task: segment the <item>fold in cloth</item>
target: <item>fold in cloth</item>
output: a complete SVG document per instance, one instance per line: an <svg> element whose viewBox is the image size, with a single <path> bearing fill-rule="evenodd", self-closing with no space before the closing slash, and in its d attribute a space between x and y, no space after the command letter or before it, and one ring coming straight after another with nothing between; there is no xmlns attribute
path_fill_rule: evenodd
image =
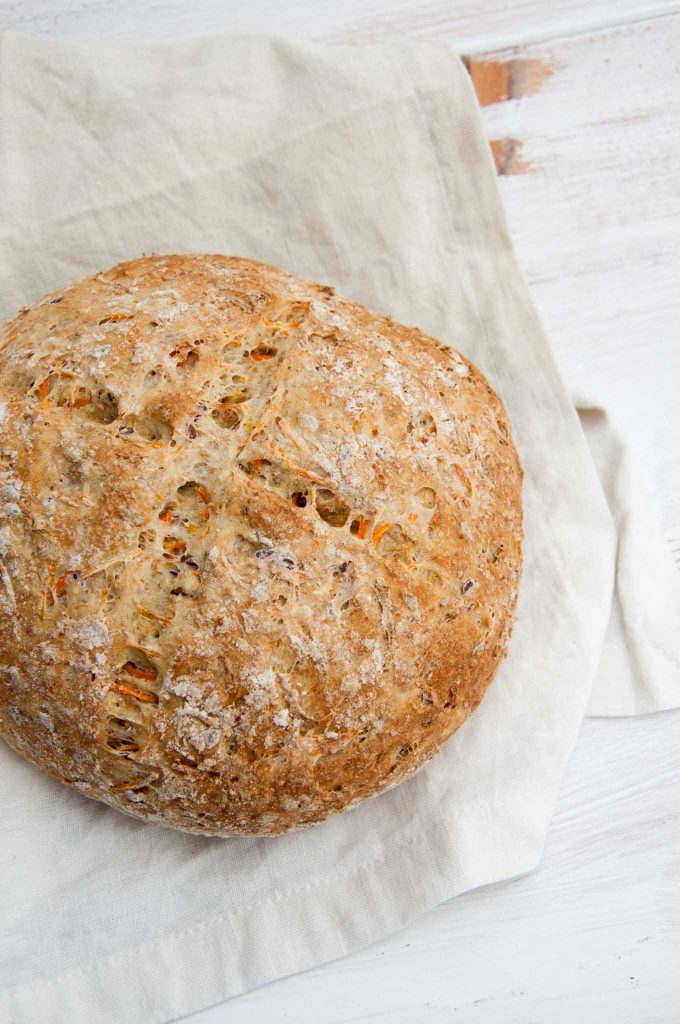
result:
<svg viewBox="0 0 680 1024"><path fill-rule="evenodd" d="M253 257L334 285L342 293L453 344L479 365L506 402L525 473L525 564L517 621L508 657L478 711L430 764L411 781L311 830L272 839L202 839L149 826L91 802L44 776L0 744L0 800L3 810L0 875L0 1018L14 1024L165 1022L275 978L341 956L385 935L457 892L529 871L538 862L562 774L584 714L629 714L680 704L678 578L629 469L626 447L597 407L585 404L579 418L560 377L514 256L473 91L451 43L439 42L359 49L326 49L262 36L237 34L159 48L72 45L5 35L0 48L0 318L78 277L147 251L216 251Z"/></svg>
<svg viewBox="0 0 680 1024"><path fill-rule="evenodd" d="M680 577L645 492L625 438L602 406L584 393L578 392L573 397L617 533L616 568L609 623L604 640L597 674L586 713L590 716L616 717L643 714L676 708L680 703Z"/></svg>

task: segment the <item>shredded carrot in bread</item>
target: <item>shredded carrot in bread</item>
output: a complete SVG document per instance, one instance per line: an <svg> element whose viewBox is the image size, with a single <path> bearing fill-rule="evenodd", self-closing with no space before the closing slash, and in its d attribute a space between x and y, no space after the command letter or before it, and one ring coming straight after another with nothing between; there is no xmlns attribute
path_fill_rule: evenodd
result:
<svg viewBox="0 0 680 1024"><path fill-rule="evenodd" d="M133 319L134 313L114 312L105 317L98 322L100 326L111 323L115 323L127 321Z"/></svg>
<svg viewBox="0 0 680 1024"><path fill-rule="evenodd" d="M332 482L329 481L314 475L298 467L292 466L291 468L292 472L296 474L326 487L332 487Z"/></svg>
<svg viewBox="0 0 680 1024"><path fill-rule="evenodd" d="M39 389L40 396L43 407L48 405L47 399L50 389L50 382L47 378L41 382Z"/></svg>
<svg viewBox="0 0 680 1024"><path fill-rule="evenodd" d="M136 609L139 614L148 619L160 622L167 625L171 623L173 619L162 616L147 609L140 606Z"/></svg>
<svg viewBox="0 0 680 1024"><path fill-rule="evenodd" d="M158 695L146 692L121 681L119 680L110 685L111 690L133 698L143 703L158 703Z"/></svg>
<svg viewBox="0 0 680 1024"><path fill-rule="evenodd" d="M166 552L173 554L176 554L186 549L186 542L173 537L168 537L163 541L163 546Z"/></svg>
<svg viewBox="0 0 680 1024"><path fill-rule="evenodd" d="M358 525L356 532L356 536L361 540L365 539L368 529L370 521L366 519L361 518L357 520Z"/></svg>
<svg viewBox="0 0 680 1024"><path fill-rule="evenodd" d="M268 328L272 329L277 333L283 333L287 335L290 329L295 329L300 327L300 321L287 323L282 321L264 321L264 325Z"/></svg>
<svg viewBox="0 0 680 1024"><path fill-rule="evenodd" d="M210 503L210 495L206 488L200 484L196 486L196 490L200 498L206 503Z"/></svg>
<svg viewBox="0 0 680 1024"><path fill-rule="evenodd" d="M132 662L128 661L124 665L122 670L133 677L150 681L154 681L157 677L157 671L150 669L143 669L139 667Z"/></svg>
<svg viewBox="0 0 680 1024"><path fill-rule="evenodd" d="M466 488L468 495L471 495L473 490L472 484L470 479L463 469L461 465L457 463L454 463L453 466Z"/></svg>
<svg viewBox="0 0 680 1024"><path fill-rule="evenodd" d="M378 546L382 538L389 530L393 524L389 522L377 526L373 532L372 539L374 546Z"/></svg>
<svg viewBox="0 0 680 1024"><path fill-rule="evenodd" d="M68 577L68 572L59 578L54 585L53 589L57 596L61 596L64 592L66 584Z"/></svg>
<svg viewBox="0 0 680 1024"><path fill-rule="evenodd" d="M159 515L159 519L165 523L169 523L172 521L173 509L174 505L168 505Z"/></svg>

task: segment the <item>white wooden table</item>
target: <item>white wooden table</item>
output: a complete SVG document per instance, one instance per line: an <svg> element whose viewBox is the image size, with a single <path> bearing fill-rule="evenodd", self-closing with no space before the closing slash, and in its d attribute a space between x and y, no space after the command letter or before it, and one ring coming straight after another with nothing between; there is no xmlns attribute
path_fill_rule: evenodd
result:
<svg viewBox="0 0 680 1024"><path fill-rule="evenodd" d="M492 61L525 60L506 81L514 97L483 107L488 133L507 163L501 186L520 259L567 379L585 377L623 422L635 444L671 546L680 562L680 160L680 3L667 0L326 0L79 0L0 0L0 28L73 39L164 41L233 28L265 29L337 43L377 42L403 35L451 35L461 53ZM476 1024L678 1024L680 1020L680 712L638 720L586 720L568 769L540 868L527 878L469 894L444 905L398 935L343 960L273 984L192 1017L192 1024L231 1024L290 1021L302 1024L453 1022ZM502 71L488 85L493 100Z"/></svg>

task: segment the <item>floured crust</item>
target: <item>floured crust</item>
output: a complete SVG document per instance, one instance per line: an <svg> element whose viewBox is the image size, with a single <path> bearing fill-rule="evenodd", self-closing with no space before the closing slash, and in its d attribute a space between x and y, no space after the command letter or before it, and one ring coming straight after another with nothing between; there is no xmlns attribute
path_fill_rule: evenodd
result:
<svg viewBox="0 0 680 1024"><path fill-rule="evenodd" d="M516 603L521 564L521 471L502 404L476 367L435 340L334 295L333 290L248 259L176 254L135 259L46 297L5 326L0 343L0 734L23 756L83 793L134 815L190 831L221 835L276 833L319 821L410 776L475 710L506 651Z"/></svg>

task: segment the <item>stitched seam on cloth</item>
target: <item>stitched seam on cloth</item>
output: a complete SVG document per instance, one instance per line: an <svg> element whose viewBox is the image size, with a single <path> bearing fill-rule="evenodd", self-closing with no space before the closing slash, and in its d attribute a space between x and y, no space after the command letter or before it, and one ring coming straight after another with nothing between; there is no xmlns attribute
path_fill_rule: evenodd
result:
<svg viewBox="0 0 680 1024"><path fill-rule="evenodd" d="M342 872L333 874L298 887L284 890L274 895L256 900L246 905L210 915L199 922L179 931L171 931L152 941L142 944L124 952L105 956L90 964L81 968L68 969L48 979L38 981L9 991L10 997L25 992L34 992L51 988L65 979L81 977L95 972L103 966L130 959L164 944L169 940L176 940L195 934L230 918L250 913L255 908L289 899L378 866L403 852L411 846L421 842L434 830L446 825L439 811L439 819L428 827L387 853Z"/></svg>

